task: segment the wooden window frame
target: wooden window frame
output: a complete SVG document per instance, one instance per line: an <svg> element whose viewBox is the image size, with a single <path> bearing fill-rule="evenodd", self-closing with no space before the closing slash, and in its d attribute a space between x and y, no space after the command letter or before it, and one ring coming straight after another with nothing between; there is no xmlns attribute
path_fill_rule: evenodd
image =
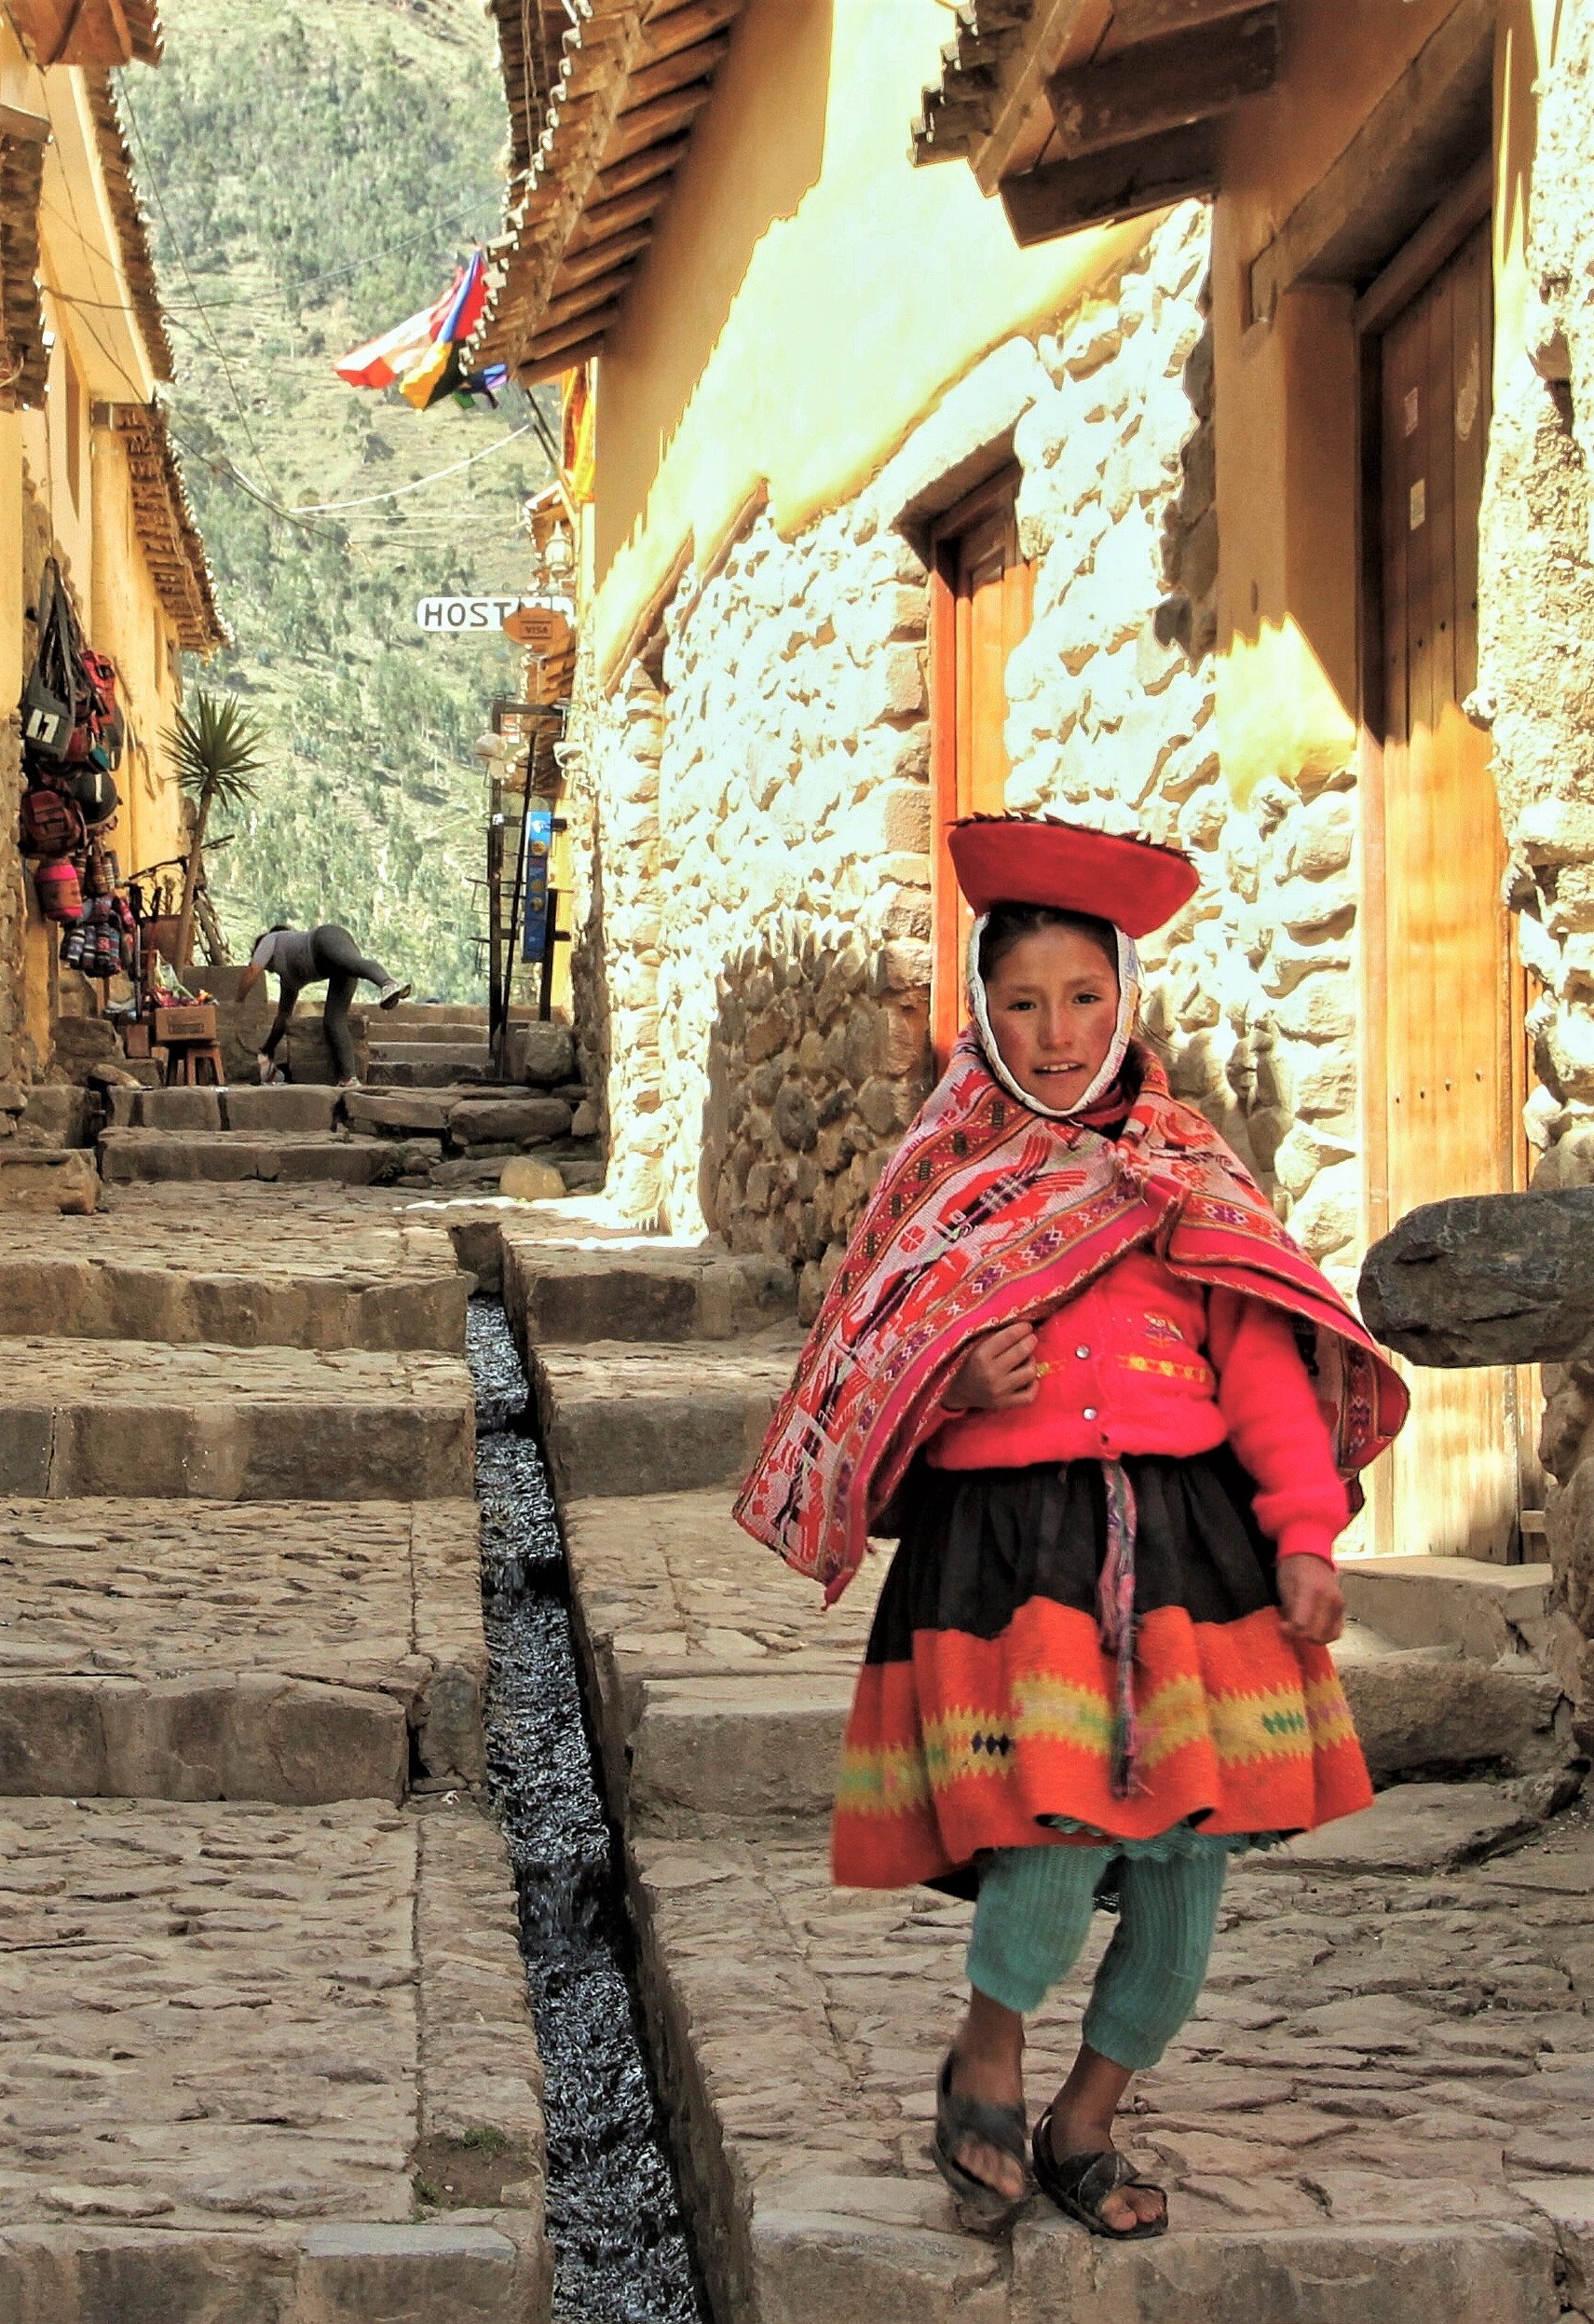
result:
<svg viewBox="0 0 1594 2324"><path fill-rule="evenodd" d="M930 718L932 989L931 1034L937 1070L944 1072L964 1018L964 968L954 879L944 834L959 815L958 777L969 752L968 704L959 697L968 644L959 634L959 568L960 542L972 529L1004 510L1015 512L1024 472L1017 463L1009 461L935 520L930 529ZM1033 566L1021 557L1009 569L1024 632L1029 629L1033 595Z"/></svg>

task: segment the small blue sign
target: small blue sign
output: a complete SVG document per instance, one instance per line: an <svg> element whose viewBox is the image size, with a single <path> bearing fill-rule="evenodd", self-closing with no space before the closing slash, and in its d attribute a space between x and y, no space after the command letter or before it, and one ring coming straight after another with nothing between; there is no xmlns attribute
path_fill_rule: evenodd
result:
<svg viewBox="0 0 1594 2324"><path fill-rule="evenodd" d="M522 959L526 962L541 961L546 944L550 886L553 810L550 802L531 802L525 814L524 841L523 891L524 898Z"/></svg>

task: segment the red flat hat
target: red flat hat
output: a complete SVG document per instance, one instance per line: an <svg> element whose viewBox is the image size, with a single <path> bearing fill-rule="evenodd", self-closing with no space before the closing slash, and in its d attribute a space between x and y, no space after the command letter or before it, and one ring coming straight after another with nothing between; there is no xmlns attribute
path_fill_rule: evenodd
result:
<svg viewBox="0 0 1594 2324"><path fill-rule="evenodd" d="M1137 939L1164 925L1189 901L1200 883L1197 869L1181 852L1140 840L1077 827L1049 818L975 816L955 823L948 833L948 845L960 886L974 912L984 914L1001 902L1031 904L1090 914L1111 922Z"/></svg>

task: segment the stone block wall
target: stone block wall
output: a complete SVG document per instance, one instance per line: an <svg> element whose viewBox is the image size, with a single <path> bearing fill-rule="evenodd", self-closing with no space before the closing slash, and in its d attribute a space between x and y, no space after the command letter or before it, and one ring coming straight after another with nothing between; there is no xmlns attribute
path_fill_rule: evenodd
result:
<svg viewBox="0 0 1594 2324"><path fill-rule="evenodd" d="M1217 569L1206 211L1191 203L1164 221L1131 262L1046 336L997 349L854 500L785 541L761 513L712 573L684 576L650 644L606 697L587 682L572 720L576 854L589 884L578 900L577 1008L589 1079L607 1093L611 1194L632 1218L715 1229L731 1247L789 1260L811 1314L863 1201L929 1085L928 574L921 556L924 474L946 459L948 497L968 451L947 416L955 397L977 416L982 374L1001 399L1018 466L1020 544L1036 567L1032 629L1008 663L1010 808L1065 813L1178 842L1204 867L1201 896L1147 951L1147 1030L1166 1055L1176 1089L1204 1108L1248 1158L1312 1254L1348 1282L1361 1241L1353 988L1356 829L1353 770L1283 770L1239 805L1219 767L1211 663Z"/></svg>
<svg viewBox="0 0 1594 2324"><path fill-rule="evenodd" d="M611 1195L632 1218L661 1218L677 1232L709 1224L736 1250L766 1251L807 1270L805 1302L838 1261L855 1211L929 1086L929 798L924 649L928 577L918 555L865 499L818 521L791 542L761 513L712 573L683 578L656 640L606 700L585 688L573 710L572 809L587 886L577 896L577 1007L591 1080L606 1090Z"/></svg>
<svg viewBox="0 0 1594 2324"><path fill-rule="evenodd" d="M1009 808L1055 813L1179 845L1201 866L1204 884L1191 908L1142 950L1148 977L1145 1030L1166 1061L1175 1091L1201 1107L1248 1162L1308 1252L1348 1289L1359 1252L1361 1202L1353 956L1357 892L1356 771L1282 768L1240 804L1219 765L1211 660L1218 567L1206 211L1192 203L1169 216L1130 264L1039 347L1046 381L1016 428L1021 543L1036 564L1032 628L1009 663Z"/></svg>
<svg viewBox="0 0 1594 2324"><path fill-rule="evenodd" d="M1533 1183L1550 1187L1594 1183L1594 557L1590 544L1594 449L1594 312L1587 296L1594 250L1587 190L1594 156L1594 0L1569 0L1558 25L1555 57L1541 60L1539 130L1528 221L1528 266L1533 300L1525 349L1497 375L1481 518L1478 688L1469 708L1491 728L1521 955L1537 987L1528 1018L1538 1086L1528 1101L1528 1136L1543 1152ZM1539 1454L1552 1482L1546 1507L1547 1539L1560 1602L1587 1638L1594 1639L1594 1367L1583 1362L1544 1368L1546 1409ZM1594 1701L1594 1647L1585 1656L1581 1701Z"/></svg>

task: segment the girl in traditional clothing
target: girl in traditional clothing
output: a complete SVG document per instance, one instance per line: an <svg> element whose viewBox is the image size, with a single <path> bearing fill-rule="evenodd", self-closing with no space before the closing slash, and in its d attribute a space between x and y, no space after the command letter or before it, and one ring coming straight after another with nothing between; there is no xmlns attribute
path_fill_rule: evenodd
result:
<svg viewBox="0 0 1594 2324"><path fill-rule="evenodd" d="M747 1529L838 1597L878 1531L899 1535L848 1725L832 1840L838 1884L885 1888L924 1881L978 1897L968 1959L971 2003L940 2072L934 2158L970 2227L1000 2233L1028 2195L1027 2146L1040 2187L1093 2233L1126 2240L1166 2232L1167 2202L1113 2147L1112 2123L1134 2072L1156 2063L1199 1998L1230 1855L1363 1808L1371 1786L1328 1647L1343 1623L1331 1545L1351 1512L1346 1483L1389 1442L1404 1418L1405 1392L1340 1297L1280 1227L1247 1171L1202 1115L1172 1097L1159 1060L1134 1037L1141 979L1134 944L1190 901L1197 875L1176 852L1044 820L975 817L951 832L952 861L975 919L969 956L970 1025L863 1215L736 1511ZM1087 2006L1077 2063L1028 2139L1022 2079L1024 2020L1075 1964L1097 1905L1120 1916Z"/></svg>

